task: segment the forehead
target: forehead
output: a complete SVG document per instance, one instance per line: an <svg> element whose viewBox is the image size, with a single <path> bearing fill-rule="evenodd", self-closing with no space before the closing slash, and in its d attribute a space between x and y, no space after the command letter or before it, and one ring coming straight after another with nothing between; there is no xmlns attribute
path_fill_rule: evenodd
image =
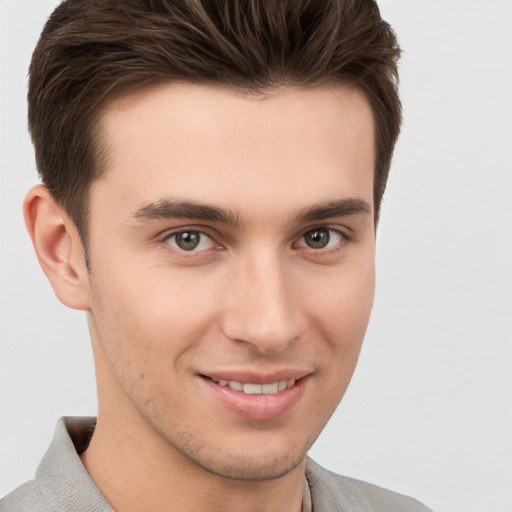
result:
<svg viewBox="0 0 512 512"><path fill-rule="evenodd" d="M364 195L372 203L374 156L374 132L372 112L368 102L362 93L350 88L339 86L309 89L285 87L260 96L238 94L229 89L180 83L162 85L138 91L118 100L107 107L101 120L101 132L108 157L106 171L91 187L91 197L127 208L135 208L145 201L155 201L166 196L176 196L209 202L229 201L236 210L244 207L247 203L291 205L331 200L334 193L348 197Z"/></svg>

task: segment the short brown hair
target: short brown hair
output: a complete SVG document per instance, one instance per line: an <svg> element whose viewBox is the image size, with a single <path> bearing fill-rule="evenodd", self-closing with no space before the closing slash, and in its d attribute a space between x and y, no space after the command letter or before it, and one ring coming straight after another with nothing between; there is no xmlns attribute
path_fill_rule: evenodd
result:
<svg viewBox="0 0 512 512"><path fill-rule="evenodd" d="M397 90L397 63L400 51L394 32L381 17L376 2L372 0L65 0L55 10L47 22L33 55L29 75L29 126L35 149L38 170L44 183L74 221L85 244L88 212L87 200L90 183L104 171L97 129L97 117L106 102L143 86L166 81L183 81L199 84L223 85L247 92L261 92L283 85L310 87L338 83L356 87L366 95L372 107L375 123L376 165L374 176L374 205L377 219L401 122L401 106Z"/></svg>

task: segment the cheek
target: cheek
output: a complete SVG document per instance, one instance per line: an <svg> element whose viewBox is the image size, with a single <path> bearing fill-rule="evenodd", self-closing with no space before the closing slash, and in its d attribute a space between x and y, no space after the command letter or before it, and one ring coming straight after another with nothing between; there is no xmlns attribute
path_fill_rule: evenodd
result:
<svg viewBox="0 0 512 512"><path fill-rule="evenodd" d="M151 281L147 272L145 279L138 279L135 274L125 275L112 269L108 276L93 272L92 287L95 299L91 303L91 335L98 350L104 375L109 375L138 408L148 411L158 409L164 414L167 409L177 411L186 401L188 390L181 387L180 381L197 344L204 336L210 314L207 298L179 282L159 278ZM171 393L171 389L182 389L179 398Z"/></svg>
<svg viewBox="0 0 512 512"><path fill-rule="evenodd" d="M119 267L102 270L98 266L92 276L93 292L92 309L102 343L115 347L125 354L129 351L136 358L139 365L148 360L153 364L161 364L164 359L168 366L185 351L189 350L201 337L210 324L215 312L216 297L207 291L214 289L213 283L206 283L196 279L191 280L190 276L170 271L164 268L149 270L125 272Z"/></svg>
<svg viewBox="0 0 512 512"><path fill-rule="evenodd" d="M362 262L356 262L350 267L346 267L331 275L329 280L325 282L323 287L318 287L315 294L311 295L310 310L318 315L318 325L324 325L333 338L342 338L348 343L360 343L364 335L372 308L375 288L375 277L373 261L369 260L366 264Z"/></svg>
<svg viewBox="0 0 512 512"><path fill-rule="evenodd" d="M367 265L356 264L352 271L341 271L330 282L325 292L312 295L309 308L312 316L311 324L324 342L317 345L318 355L324 362L323 368L328 377L325 381L329 387L328 392L333 398L335 403L342 397L350 381L356 365L372 308L375 287L374 266L370 259Z"/></svg>

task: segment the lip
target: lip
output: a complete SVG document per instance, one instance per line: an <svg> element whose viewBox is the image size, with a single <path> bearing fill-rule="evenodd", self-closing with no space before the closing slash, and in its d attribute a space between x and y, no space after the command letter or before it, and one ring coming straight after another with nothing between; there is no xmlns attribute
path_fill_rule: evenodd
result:
<svg viewBox="0 0 512 512"><path fill-rule="evenodd" d="M216 371L203 373L202 376L218 380L237 381L237 382L259 384L267 384L284 380L289 380L294 379L298 381L312 372L306 370L288 369L283 369L267 373L263 373L251 371L230 370L228 371Z"/></svg>
<svg viewBox="0 0 512 512"><path fill-rule="evenodd" d="M198 375L199 381L213 397L217 401L226 409L240 417L257 421L268 421L278 418L293 409L303 395L310 375L301 372L285 371L265 375L257 374L229 372L221 372L207 375ZM231 389L227 386L223 386L214 382L211 378L219 380L232 380L245 383L264 384L296 378L295 384L290 388L274 394L259 394L253 395Z"/></svg>

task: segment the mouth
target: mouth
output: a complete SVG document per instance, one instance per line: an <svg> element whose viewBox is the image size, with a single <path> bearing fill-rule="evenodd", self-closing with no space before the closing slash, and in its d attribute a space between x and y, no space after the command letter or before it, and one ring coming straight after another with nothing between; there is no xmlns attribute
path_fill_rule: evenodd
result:
<svg viewBox="0 0 512 512"><path fill-rule="evenodd" d="M251 395L269 395L281 392L291 388L295 385L297 379L294 378L285 380L280 380L275 382L263 384L251 383L247 383L231 380L217 379L209 377L205 377L210 379L215 383L221 386L225 386L235 391L239 391Z"/></svg>
<svg viewBox="0 0 512 512"><path fill-rule="evenodd" d="M250 420L263 421L276 419L292 411L301 400L309 381L310 374L301 374L294 372L295 376L289 374L263 377L259 375L230 375L231 379L225 378L229 375L219 375L211 376L200 374L200 381L205 384L205 388L214 400L236 416Z"/></svg>

